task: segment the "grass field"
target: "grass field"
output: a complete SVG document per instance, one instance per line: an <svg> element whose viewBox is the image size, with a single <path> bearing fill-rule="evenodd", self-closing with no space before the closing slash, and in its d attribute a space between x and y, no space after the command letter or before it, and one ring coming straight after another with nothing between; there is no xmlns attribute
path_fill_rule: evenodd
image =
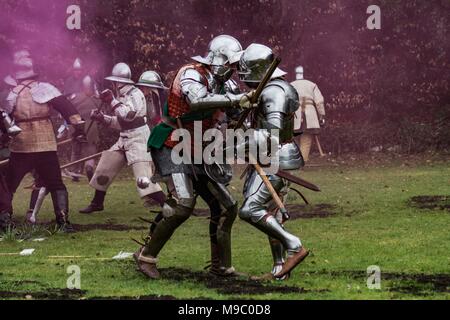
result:
<svg viewBox="0 0 450 320"><path fill-rule="evenodd" d="M83 225L84 231L69 235L59 233L52 235L42 230L32 236L44 235L47 239L37 243L29 239L18 242L18 238L7 234L0 244L0 298L138 298L287 299L450 299L450 175L449 158L415 160L393 159L359 161L349 157L343 161L315 161L302 173L303 177L321 186L322 193L304 192L312 205L301 210L305 217L287 222L287 229L300 236L306 247L312 250L312 255L295 270L289 281L259 283L244 277L232 280L212 277L203 268L209 259L208 220L204 217L192 217L179 229L160 255L161 280L151 282L135 271L134 260L110 260L121 251L134 252L138 247L130 238L140 239L148 227L138 218L152 216L142 207L133 183L125 174L114 184L108 193L106 211L89 216L76 213L90 201L92 190L84 183L67 182L70 194L72 223ZM233 261L237 270L247 274L258 275L270 271L271 261L267 237L238 218L233 229ZM81 271L81 290L65 290L69 265L78 265ZM22 222L30 192L22 188L15 198L16 219ZM381 273L381 289L368 289L367 284L367 268L372 265L379 266ZM52 220L51 201L47 199L39 217L41 222ZM242 182L236 179L232 185L233 192L241 203ZM4 255L8 253L17 253L26 248L36 249L32 256ZM303 204L298 195L291 193L289 203ZM447 196L447 198L416 198L416 202L410 200L413 196ZM56 258L51 256L81 256L76 258Z"/></svg>

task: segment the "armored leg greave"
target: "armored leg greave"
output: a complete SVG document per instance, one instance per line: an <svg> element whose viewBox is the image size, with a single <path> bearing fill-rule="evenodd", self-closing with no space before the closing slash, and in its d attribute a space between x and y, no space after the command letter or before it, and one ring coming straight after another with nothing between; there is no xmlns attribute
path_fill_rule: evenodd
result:
<svg viewBox="0 0 450 320"><path fill-rule="evenodd" d="M150 238L142 252L143 256L156 258L163 247L173 234L177 228L191 216L195 203L193 185L190 175L176 173L178 174L172 174L171 180L168 183L168 188L170 192L176 199L171 199L167 200L162 209L163 219L157 223L152 233Z"/></svg>
<svg viewBox="0 0 450 320"><path fill-rule="evenodd" d="M146 245L142 254L145 256L157 257L157 256L166 243L171 237L177 228L184 222L189 218L193 211L193 208L185 207L179 204L175 207L175 213L169 217L164 217L162 221L159 222L154 230L150 240Z"/></svg>
<svg viewBox="0 0 450 320"><path fill-rule="evenodd" d="M226 210L217 217L215 217L216 227L216 234L217 252L219 256L220 268L223 272L225 272L232 267L231 238L231 233L232 227L238 212L237 202L233 198L230 192L225 186L214 181L209 181L209 188L214 197ZM211 244L212 248L216 246L212 241ZM212 219L211 223L213 223Z"/></svg>
<svg viewBox="0 0 450 320"><path fill-rule="evenodd" d="M152 236L157 225L161 220L162 222L163 217L164 217L162 213L160 213L155 217L154 221L155 222L151 224L150 227L149 233L150 237Z"/></svg>
<svg viewBox="0 0 450 320"><path fill-rule="evenodd" d="M302 245L300 239L286 231L280 223L271 215L267 215L262 219L258 220L257 222L249 221L248 222L269 236L278 240L281 242L288 252L298 252Z"/></svg>
<svg viewBox="0 0 450 320"><path fill-rule="evenodd" d="M69 218L69 213L68 194L67 190L56 190L51 192L51 195L53 203L56 219L57 224L61 227L67 232L72 232L73 230L70 225Z"/></svg>
<svg viewBox="0 0 450 320"><path fill-rule="evenodd" d="M237 203L231 207L227 209L221 217L219 222L219 226L217 232L217 241L219 249L221 267L227 269L232 267L231 239L231 232L232 226L237 215L238 210Z"/></svg>
<svg viewBox="0 0 450 320"><path fill-rule="evenodd" d="M274 261L274 267L283 264L285 260L285 249L281 241L278 240L274 238L269 237L269 242L273 259Z"/></svg>
<svg viewBox="0 0 450 320"><path fill-rule="evenodd" d="M202 197L204 201L208 200L207 203L210 210L210 219L209 230L211 253L211 271L219 271L221 264L221 260L220 256L221 254L220 250L218 243L218 232L222 210L219 202L216 198L205 199L205 197Z"/></svg>
<svg viewBox="0 0 450 320"><path fill-rule="evenodd" d="M273 215L269 214L267 208L272 198L271 194L257 173L253 171L249 176L245 184L244 193L246 198L239 212L240 218L248 222L269 236L280 241L286 249L291 252L296 252L300 250L301 246L300 239L286 231L281 224ZM283 180L277 176L268 176L276 192L281 192L285 186Z"/></svg>

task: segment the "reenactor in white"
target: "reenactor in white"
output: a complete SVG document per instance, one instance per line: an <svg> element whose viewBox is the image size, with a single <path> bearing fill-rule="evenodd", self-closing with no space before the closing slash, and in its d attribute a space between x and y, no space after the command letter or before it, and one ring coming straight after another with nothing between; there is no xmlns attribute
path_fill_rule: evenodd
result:
<svg viewBox="0 0 450 320"><path fill-rule="evenodd" d="M305 162L308 161L311 148L314 138L320 151L322 150L318 141L318 136L320 133L320 128L325 125L325 117L324 98L317 85L309 80L304 79L304 70L302 66L296 67L296 80L291 83L298 93L300 100L300 107L295 114L294 129L295 132L303 132L300 136L296 136L297 144L300 146L301 152Z"/></svg>
<svg viewBox="0 0 450 320"><path fill-rule="evenodd" d="M112 82L113 90L106 90L101 93L101 98L104 103L111 106L112 115L108 115L99 110L94 110L90 118L120 131L120 136L117 142L108 150L103 153L90 184L95 190L95 195L89 206L79 212L81 213L90 213L104 210L104 200L107 190L119 172L127 165L132 168L137 183L144 177L149 177L153 175L151 168L151 157L147 150L147 141L150 135L150 129L147 123L147 105L145 97L141 90L136 87L131 79L131 71L128 65L124 63L118 63L113 68L112 75L105 79ZM161 187L157 184L151 182L144 188L138 186L137 190L139 195L144 202L144 206L148 207L157 204L162 205L166 199Z"/></svg>

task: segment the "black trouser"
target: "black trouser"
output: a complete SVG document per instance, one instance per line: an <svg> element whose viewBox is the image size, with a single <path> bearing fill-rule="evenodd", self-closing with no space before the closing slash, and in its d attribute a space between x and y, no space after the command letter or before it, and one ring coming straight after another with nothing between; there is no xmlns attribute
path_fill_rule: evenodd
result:
<svg viewBox="0 0 450 320"><path fill-rule="evenodd" d="M3 213L12 213L11 202L11 195L8 189L4 173L0 171L0 214Z"/></svg>
<svg viewBox="0 0 450 320"><path fill-rule="evenodd" d="M35 170L36 173L39 177L40 182L51 192L61 190L67 190L62 180L60 166L58 157L55 151L49 152L19 153L11 152L9 167L7 174L7 179L8 187L11 193L15 193L25 175Z"/></svg>

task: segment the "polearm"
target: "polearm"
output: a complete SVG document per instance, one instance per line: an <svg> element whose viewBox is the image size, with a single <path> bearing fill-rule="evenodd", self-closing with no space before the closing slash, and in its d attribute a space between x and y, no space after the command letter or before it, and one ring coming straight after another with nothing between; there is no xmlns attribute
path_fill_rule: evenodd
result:
<svg viewBox="0 0 450 320"><path fill-rule="evenodd" d="M267 176L264 171L258 163L256 159L249 152L249 159L252 164L266 186L275 202L279 208L284 220L288 220L290 217L288 212L283 202L276 191L273 187ZM282 59L276 58L272 63L269 69L260 83L252 96L251 101L253 103L257 103L262 92L264 88L270 80L273 74L280 63ZM294 181L298 184L315 191L320 191L319 187L302 179L289 174L289 173L283 171L276 174L290 181ZM243 125L243 123L250 112L248 108L241 116L236 127L239 128Z"/></svg>
<svg viewBox="0 0 450 320"><path fill-rule="evenodd" d="M97 158L101 156L103 152L100 152L89 156L72 162L61 166L60 169L65 169L74 165L80 164L90 160L93 159Z"/></svg>
<svg viewBox="0 0 450 320"><path fill-rule="evenodd" d="M263 90L269 81L270 81L273 74L281 62L281 58L277 57L272 63L269 68L264 77L254 92L253 97L252 95L251 102L253 103L257 103L260 96ZM241 128L252 109L248 108L247 110L243 111L235 127L237 129Z"/></svg>
<svg viewBox="0 0 450 320"><path fill-rule="evenodd" d="M278 207L285 221L290 219L289 213L288 212L283 202L277 192L272 185L263 169L261 167L258 163L256 159L254 159L250 152L249 154L249 161L251 162L258 174L262 179L267 188L271 194L273 199Z"/></svg>
<svg viewBox="0 0 450 320"><path fill-rule="evenodd" d="M325 155L325 154L321 146L318 135L315 135L315 141L319 151L321 157L324 157Z"/></svg>

